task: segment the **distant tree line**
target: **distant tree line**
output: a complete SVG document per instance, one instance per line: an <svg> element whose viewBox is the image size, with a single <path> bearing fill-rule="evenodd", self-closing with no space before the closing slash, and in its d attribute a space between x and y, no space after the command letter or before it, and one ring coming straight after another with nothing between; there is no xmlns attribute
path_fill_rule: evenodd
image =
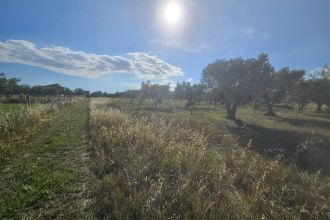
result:
<svg viewBox="0 0 330 220"><path fill-rule="evenodd" d="M265 114L271 116L276 116L273 106L286 100L297 103L299 112L302 112L305 106L310 103L316 103L316 111L322 111L323 106L330 108L330 67L326 65L314 72L309 76L305 76L305 70L301 69L290 69L286 67L276 71L269 61L268 55L262 53L256 58L245 59L241 58L225 59L216 60L205 67L202 72L201 83L195 84L185 81L177 84L173 92L170 91L169 85L153 84L150 81L142 83L140 90L130 90L121 93L117 93L112 97L125 98L129 98L131 103L136 100L140 103L145 99L150 99L153 103L155 108L166 99L171 99L186 100L185 108L192 108L202 100L206 100L215 104L223 104L227 111L227 118L235 120L237 109L241 106L253 102L256 106L262 104L266 110Z"/></svg>
<svg viewBox="0 0 330 220"><path fill-rule="evenodd" d="M140 90L128 90L123 92L109 93L98 91L91 93L80 88L78 88L73 91L58 84L31 87L27 85L19 85L20 80L16 78L6 78L4 73L0 73L0 95L6 96L7 98L11 95L27 94L36 96L63 95L71 95L91 97L101 97L124 98L129 99L130 103L138 102L140 104L147 99L152 101L155 109L166 99L186 100L185 107L192 109L202 100L211 102L215 105L220 104L224 105L227 111L227 117L230 119L236 119L236 114L238 107L253 102L256 106L262 104L266 109L265 115L275 116L274 105L285 100L290 100L297 103L299 112L302 112L305 106L310 103L315 103L317 107L316 111L322 111L323 106L330 108L330 68L327 64L313 72L310 76L305 76L305 70L301 69L295 69L291 70L287 67L281 69L276 71L270 63L267 54L261 54L256 58L251 58L245 59L241 58L225 59L216 60L205 67L202 72L200 83L195 84L185 81L177 84L174 91L170 91L170 84L152 84L150 81L142 82Z"/></svg>
<svg viewBox="0 0 330 220"><path fill-rule="evenodd" d="M4 73L0 73L0 96L5 96L5 101L9 101L13 96L17 96L22 99L27 96L43 96L41 97L48 96L84 96L88 97L91 96L90 92L82 89L78 88L72 91L68 88L62 86L58 84L53 84L41 86L41 85L34 86L24 85L19 84L21 79L15 78L7 78Z"/></svg>
<svg viewBox="0 0 330 220"><path fill-rule="evenodd" d="M35 96L74 96L97 97L102 97L125 98L129 98L134 101L140 91L138 90L130 90L123 92L110 93L99 91L92 92L85 90L81 88L77 88L73 90L62 86L60 84L40 85L35 86L23 85L20 84L20 79L16 78L10 78L6 77L5 73L0 73L0 96L4 96L8 100L13 96L24 96L28 95Z"/></svg>

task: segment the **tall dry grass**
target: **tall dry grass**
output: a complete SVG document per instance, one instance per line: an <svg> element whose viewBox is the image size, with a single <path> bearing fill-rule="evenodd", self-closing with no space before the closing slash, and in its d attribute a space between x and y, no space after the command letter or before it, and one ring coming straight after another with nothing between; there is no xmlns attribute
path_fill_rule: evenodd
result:
<svg viewBox="0 0 330 220"><path fill-rule="evenodd" d="M64 107L73 103L81 99L77 98L75 99L69 99L64 102L61 99L61 102L55 102L51 104L35 104L29 107L23 108L19 108L8 111L2 111L0 107L0 138L4 139L10 136L17 135L24 136L24 134L28 132L29 129L31 129L44 118L48 115L59 110Z"/></svg>
<svg viewBox="0 0 330 220"><path fill-rule="evenodd" d="M52 107L50 108L46 105L38 105L31 108L22 109L5 112L0 112L0 136L3 138L13 134L14 133L18 134L23 133L24 133L27 128L32 126L36 123L40 121L43 116L51 111L56 111L57 107Z"/></svg>
<svg viewBox="0 0 330 220"><path fill-rule="evenodd" d="M330 219L330 179L318 176L302 173L291 167L282 167L278 161L269 160L246 149L231 148L226 146L217 150L207 149L207 135L195 127L191 127L189 122L174 120L154 114L150 116L136 116L114 109L101 107L110 104L105 100L100 99L92 101L90 108L90 122L89 126L95 174L99 177L99 183L97 187L98 211L99 217L109 219L268 219Z"/></svg>
<svg viewBox="0 0 330 220"><path fill-rule="evenodd" d="M64 102L56 102L49 104L33 104L32 106L23 108L19 107L8 110L0 110L0 163L3 164L10 159L11 155L15 152L15 146L19 143L26 141L32 134L34 134L40 130L40 125L43 121L48 120L53 117L55 113L60 111L61 109L78 101L82 98L77 98L75 99L71 99Z"/></svg>

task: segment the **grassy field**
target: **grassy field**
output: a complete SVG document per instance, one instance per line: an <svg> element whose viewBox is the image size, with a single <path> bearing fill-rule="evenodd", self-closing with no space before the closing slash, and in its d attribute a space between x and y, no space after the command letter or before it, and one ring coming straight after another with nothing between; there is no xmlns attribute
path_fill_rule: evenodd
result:
<svg viewBox="0 0 330 220"><path fill-rule="evenodd" d="M20 124L8 124L17 129L2 135L0 142L1 151L0 202L0 219L198 219L330 219L330 185L329 172L330 114L314 113L314 106L309 106L303 114L288 106L276 106L277 117L264 116L264 109L246 105L238 110L238 117L243 121L239 124L226 119L224 106L215 106L205 103L198 105L192 110L185 109L182 101L166 101L156 110L148 100L140 105L131 103L124 99L99 98L75 102L60 108L50 109L36 108L29 116L37 120L24 119L30 123ZM17 117L27 109L23 106L12 104L1 105L2 113Z"/></svg>
<svg viewBox="0 0 330 220"><path fill-rule="evenodd" d="M179 101L164 102L156 112L157 114L180 120L187 119L197 127L202 129L209 135L208 144L212 147L216 147L221 143L225 146L227 142L234 142L241 147L245 147L250 143L251 148L256 151L272 158L281 157L281 162L296 164L300 170L315 172L319 171L324 174L330 173L330 136L330 114L315 112L315 106L307 106L303 113L298 113L298 110L293 107L287 106L277 106L275 110L278 116L274 117L264 116L265 109L261 107L256 109L250 105L239 108L236 116L244 122L240 127L235 123L226 119L226 112L224 106L216 106L205 103L198 105L192 110L184 108L184 103ZM145 115L151 114L155 112L151 103L146 102L141 105L130 104L128 100L120 99L115 99L112 104L115 107L134 114Z"/></svg>
<svg viewBox="0 0 330 220"><path fill-rule="evenodd" d="M26 108L26 104L14 103L16 104L8 103L4 104L0 103L0 111L2 112L17 111L22 110Z"/></svg>
<svg viewBox="0 0 330 220"><path fill-rule="evenodd" d="M120 100L96 100L92 102L90 123L93 169L99 181L97 189L97 197L98 217L109 219L283 219L329 219L330 189L329 178L315 173L310 174L299 171L296 166L283 163L290 157L279 156L275 159L268 159L252 150L257 142L246 136L254 126L265 123L262 131L269 129L282 129L282 133L299 131L298 126L295 131L290 124L277 118L268 118L248 107L240 110L239 116L245 123L240 127L224 118L224 109L204 105L191 112L182 109L177 102L172 110L166 103L154 113L149 105L135 106L122 99ZM319 130L311 132L311 135L327 134L327 129L319 126ZM313 116L309 111L303 118L311 117L316 120L324 115ZM282 111L280 117L289 117L290 111ZM270 146L276 146L274 139L267 142ZM245 146L241 137L249 141ZM240 135L240 129L244 129L244 134Z"/></svg>
<svg viewBox="0 0 330 220"><path fill-rule="evenodd" d="M79 218L92 219L91 201L89 193L91 180L93 180L92 175L89 171L86 137L87 121L87 113L88 101L81 101L53 113L43 117L41 122L35 126L35 132L21 141L11 138L1 141L1 145L9 152L1 163L0 191L0 219L12 218L17 219L46 219L55 218L66 219Z"/></svg>

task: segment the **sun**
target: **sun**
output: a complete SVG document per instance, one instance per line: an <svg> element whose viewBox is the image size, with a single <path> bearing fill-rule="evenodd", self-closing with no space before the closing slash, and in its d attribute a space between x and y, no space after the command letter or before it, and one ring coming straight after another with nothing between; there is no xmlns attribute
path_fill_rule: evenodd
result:
<svg viewBox="0 0 330 220"><path fill-rule="evenodd" d="M172 2L168 4L165 9L164 14L166 21L170 24L174 24L178 22L180 18L181 14L181 10L180 5L179 6L176 2Z"/></svg>

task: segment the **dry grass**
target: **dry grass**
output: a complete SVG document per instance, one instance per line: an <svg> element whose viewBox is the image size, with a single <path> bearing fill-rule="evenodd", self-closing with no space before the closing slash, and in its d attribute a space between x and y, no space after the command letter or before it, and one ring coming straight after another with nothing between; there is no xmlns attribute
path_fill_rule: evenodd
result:
<svg viewBox="0 0 330 220"><path fill-rule="evenodd" d="M201 102L192 112L184 107L184 101L176 100L165 100L156 112L151 103L144 102L143 105L131 104L128 100L122 99L110 99L113 101L104 107L115 107L131 113L134 115L148 115L156 113L176 120L186 119L190 123L189 127L202 128L209 137L208 141L209 147L219 148L219 146L231 148L236 145L244 147L251 141L251 149L268 157L273 158L278 158L280 154L283 163L294 163L301 171L305 171L313 173L319 172L324 175L330 175L330 147L330 115L325 113L316 113L314 105L308 105L303 113L298 113L297 107L290 105L286 105L276 106L275 110L279 117L270 117L264 115L265 109L259 105L257 109L252 105L243 106L238 109L238 117L243 121L243 126L239 126L235 123L225 118L226 114L225 107L220 105L215 107L206 102ZM171 110L170 106L175 106Z"/></svg>
<svg viewBox="0 0 330 220"><path fill-rule="evenodd" d="M3 163L8 160L15 150L13 148L20 143L28 141L29 137L38 132L41 127L41 125L50 120L50 118L54 116L54 113L59 112L59 110L80 100L80 98L69 100L65 102L60 102L49 104L34 104L28 108L19 104L10 104L10 109L6 108L6 104L0 106L0 163Z"/></svg>
<svg viewBox="0 0 330 220"><path fill-rule="evenodd" d="M100 178L98 186L98 197L99 217L109 219L256 219L260 218L283 219L330 219L330 179L299 172L294 168L281 166L278 161L266 159L248 149L226 146L219 146L218 150L208 150L208 138L206 133L189 125L189 121L175 120L153 114L146 116L133 115L117 109L101 107L110 103L104 99L92 100L90 112L90 137L95 174ZM237 143L226 142L226 145L233 145Z"/></svg>
<svg viewBox="0 0 330 220"><path fill-rule="evenodd" d="M18 108L17 106L16 110L13 106L9 111L4 108L4 110L0 109L0 137L4 139L10 136L17 135L21 135L23 136L30 131L27 131L32 128L50 113L55 112L64 107L74 102L78 101L78 99L72 99L65 102L60 102L49 104L35 104L30 107L22 107L22 105L17 104Z"/></svg>
<svg viewBox="0 0 330 220"><path fill-rule="evenodd" d="M47 105L36 105L31 108L27 108L23 109L10 111L6 112L1 112L0 115L0 136L3 138L13 134L14 133L19 134L23 132L29 127L31 127L42 119L44 115L57 110L57 107L50 107Z"/></svg>

